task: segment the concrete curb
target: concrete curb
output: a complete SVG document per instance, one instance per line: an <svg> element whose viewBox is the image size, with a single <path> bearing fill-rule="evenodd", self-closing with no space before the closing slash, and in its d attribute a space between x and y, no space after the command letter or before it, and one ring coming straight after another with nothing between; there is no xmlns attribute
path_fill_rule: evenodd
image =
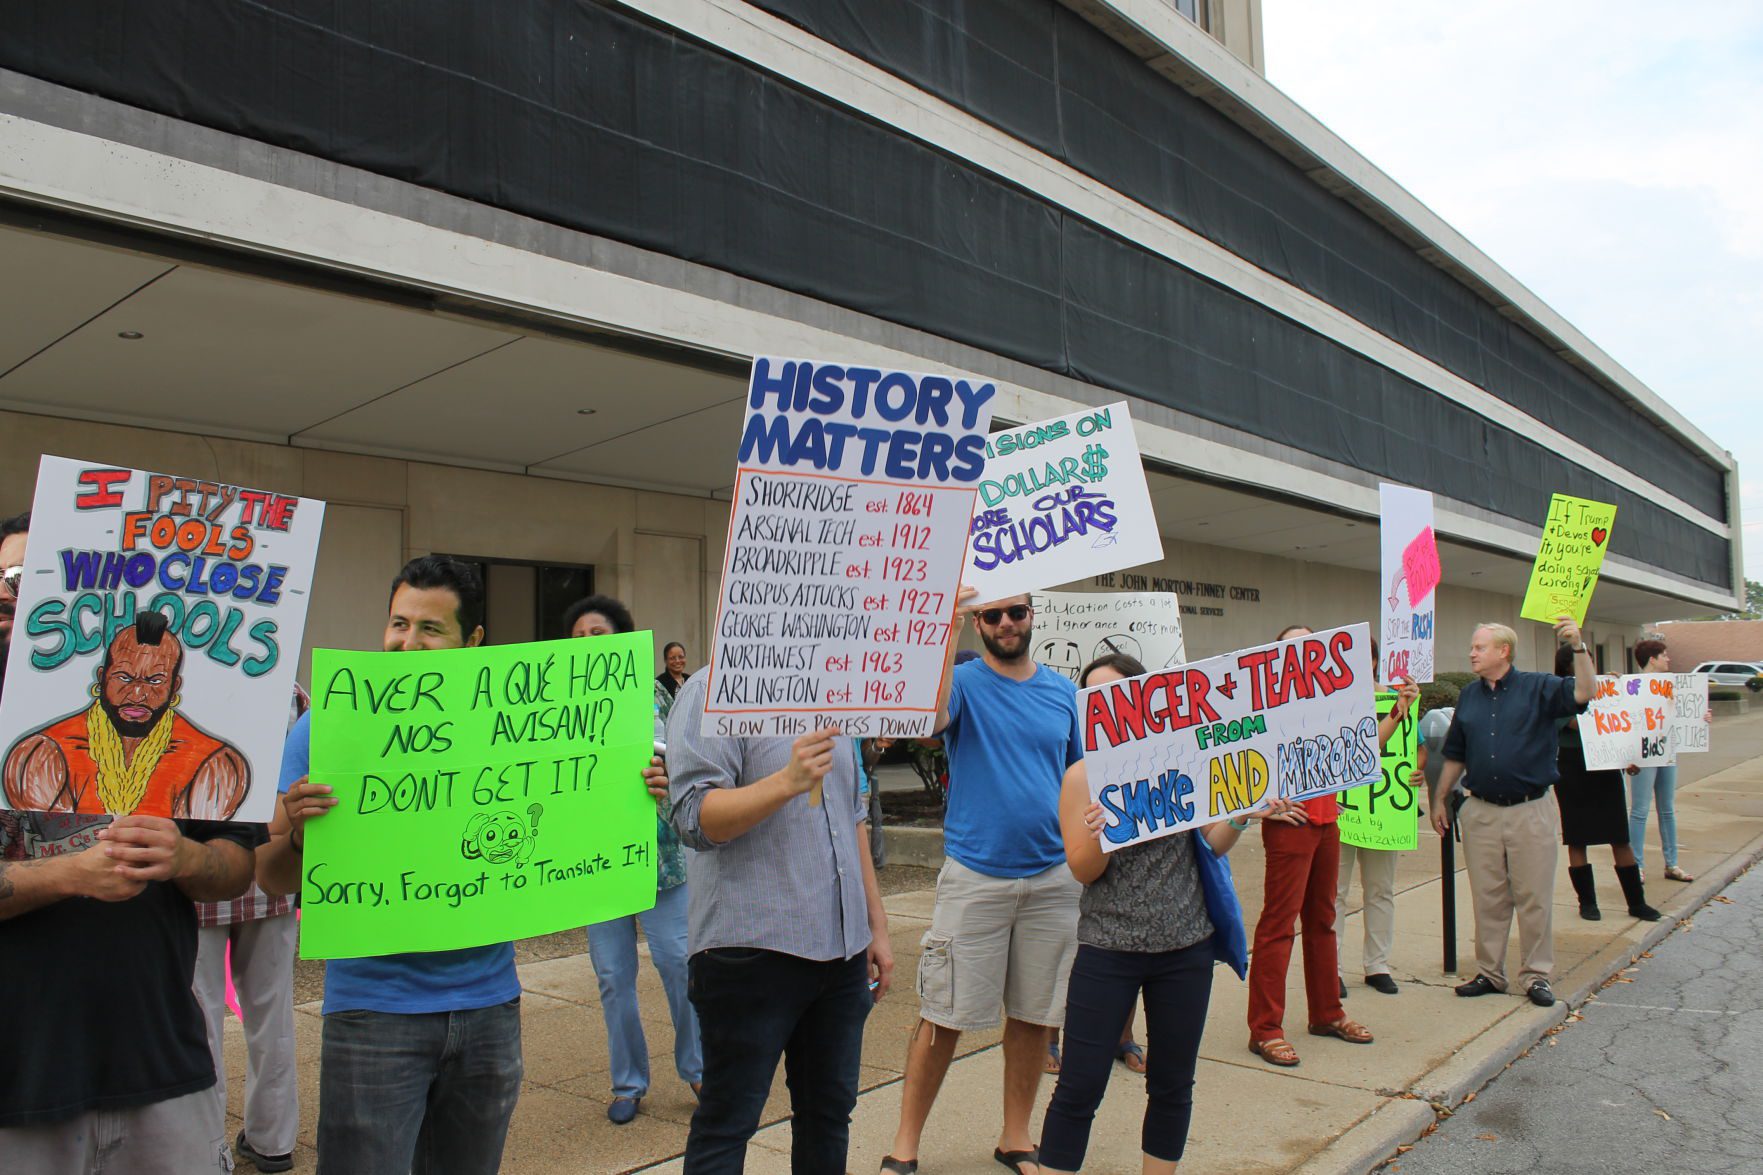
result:
<svg viewBox="0 0 1763 1175"><path fill-rule="evenodd" d="M944 860L944 834L942 828L914 828L883 825L883 830L888 864L904 865L935 869L940 868Z"/></svg>
<svg viewBox="0 0 1763 1175"><path fill-rule="evenodd" d="M1421 1077L1414 1086L1415 1099L1394 1099L1379 1107L1294 1170L1300 1175L1365 1175L1395 1156L1396 1148L1416 1142L1436 1119L1433 1102L1454 1110L1530 1049L1616 974L1659 943L1763 857L1762 835L1686 887L1688 916L1669 917L1652 926L1637 943L1614 943L1582 970L1591 976L1563 995L1552 1009L1528 1007L1500 1020L1438 1068Z"/></svg>

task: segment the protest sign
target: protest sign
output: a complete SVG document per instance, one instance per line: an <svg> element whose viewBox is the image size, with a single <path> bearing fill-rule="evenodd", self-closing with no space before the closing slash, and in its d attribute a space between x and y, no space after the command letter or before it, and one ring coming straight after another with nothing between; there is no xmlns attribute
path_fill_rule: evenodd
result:
<svg viewBox="0 0 1763 1175"><path fill-rule="evenodd" d="M1369 627L1359 624L1274 643L1087 689L1078 698L1090 792L1107 813L1101 843L1105 852L1207 824L1255 809L1276 798L1304 800L1376 781L1380 778Z"/></svg>
<svg viewBox="0 0 1763 1175"><path fill-rule="evenodd" d="M1709 680L1707 674L1673 674L1673 704L1672 745L1675 753L1693 753L1708 751L1710 745L1709 704Z"/></svg>
<svg viewBox="0 0 1763 1175"><path fill-rule="evenodd" d="M1676 760L1673 736L1676 709L1674 677L1669 674L1638 674L1598 678L1594 699L1577 719L1587 770L1619 770L1631 765L1646 767L1670 764Z"/></svg>
<svg viewBox="0 0 1763 1175"><path fill-rule="evenodd" d="M705 733L723 736L800 735L827 723L852 736L914 737L931 733L976 487L981 477L995 386L961 378L759 356L752 371L706 691Z"/></svg>
<svg viewBox="0 0 1763 1175"><path fill-rule="evenodd" d="M266 822L271 816L324 511L324 502L214 481L44 456L40 462L28 549L0 716L5 805L17 809Z"/></svg>
<svg viewBox="0 0 1763 1175"><path fill-rule="evenodd" d="M1429 492L1384 483L1380 485L1380 533L1383 589L1380 593L1381 661L1378 678L1389 684L1405 678L1421 684L1433 681L1435 592L1442 575L1433 526L1433 498Z"/></svg>
<svg viewBox="0 0 1763 1175"><path fill-rule="evenodd" d="M653 753L653 634L638 633L514 645L412 652L314 651L311 777L332 787L338 805L304 830L301 954L307 958L336 958L472 947L549 933L647 910L655 903L657 808L640 775Z"/></svg>
<svg viewBox="0 0 1763 1175"><path fill-rule="evenodd" d="M1405 851L1418 846L1418 808L1411 778L1417 761L1417 704L1398 723L1380 757L1381 780L1370 785L1346 790L1339 794L1338 822L1342 844L1368 849ZM1393 691L1376 693L1377 714L1380 720L1392 710L1397 696Z"/></svg>
<svg viewBox="0 0 1763 1175"><path fill-rule="evenodd" d="M1084 666L1100 657L1118 653L1129 654L1149 669L1173 666L1185 660L1178 599L1174 593L1078 593L1036 592L1031 596L1035 610L1033 660L1075 681Z"/></svg>
<svg viewBox="0 0 1763 1175"><path fill-rule="evenodd" d="M1520 616L1553 625L1561 615L1570 615L1577 624L1583 624L1603 560L1617 507L1557 493L1553 495Z"/></svg>
<svg viewBox="0 0 1763 1175"><path fill-rule="evenodd" d="M963 582L978 589L978 602L988 602L1101 573L1161 560L1162 544L1126 402L995 433L987 442L985 472L978 486Z"/></svg>

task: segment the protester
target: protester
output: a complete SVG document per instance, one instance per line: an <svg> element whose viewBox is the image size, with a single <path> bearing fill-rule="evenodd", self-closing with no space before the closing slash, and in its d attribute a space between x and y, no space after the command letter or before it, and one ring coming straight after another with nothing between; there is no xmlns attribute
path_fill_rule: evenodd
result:
<svg viewBox="0 0 1763 1175"><path fill-rule="evenodd" d="M196 901L228 901L244 891L252 876L252 851L263 839L262 825L130 815L115 817L0 811L0 986L9 1006L5 1063L0 1065L0 1166L9 1171L85 1175L124 1170L141 1175L181 1175L232 1170L223 1110L211 1092L216 1072L193 987L197 946ZM29 518L9 519L0 535L0 573L8 606L18 587L9 570L23 565Z"/></svg>
<svg viewBox="0 0 1763 1175"><path fill-rule="evenodd" d="M1073 682L1030 659L1034 611L1026 595L972 607L970 589L963 588L957 621L970 614L985 651L982 658L954 668L954 628L938 706L937 727L948 749L951 776L944 825L946 860L939 874L931 927L924 937L917 979L922 1009L909 1046L897 1132L881 1170L895 1173L916 1171L922 1132L962 1032L988 1029L1005 1016L1003 1121L994 1159L1018 1172L1037 1160L1029 1122L1041 1075L1049 1028L1058 1028L1065 1016L1067 979L1076 947L1080 887L1067 868L1057 815L1061 780L1082 755Z"/></svg>
<svg viewBox="0 0 1763 1175"><path fill-rule="evenodd" d="M1649 810L1656 805L1657 809L1661 852L1665 863L1664 876L1668 881L1689 882L1695 879L1679 867L1675 803L1678 767L1673 763L1661 766L1630 768L1628 832L1628 841L1637 869L1644 869L1644 846ZM1669 652L1664 642L1655 637L1638 641L1632 652L1640 673L1670 673Z"/></svg>
<svg viewBox="0 0 1763 1175"><path fill-rule="evenodd" d="M1469 662L1478 679L1463 688L1444 744L1444 764L1432 796L1433 822L1442 837L1450 835L1452 791L1467 772L1467 797L1458 814L1476 924L1477 975L1455 989L1459 996L1474 997L1507 990L1505 963L1511 921L1517 916L1521 954L1519 984L1535 1005L1548 1007L1556 1001L1549 982L1553 965L1552 908L1560 818L1557 805L1538 803L1559 778L1558 721L1583 712L1597 689L1592 659L1571 616L1560 616L1555 628L1561 641L1572 648L1572 678L1514 669L1511 662L1517 634L1501 623L1482 624L1473 632Z"/></svg>
<svg viewBox="0 0 1763 1175"><path fill-rule="evenodd" d="M1335 930L1338 956L1339 945L1345 931L1346 903L1355 865L1358 866L1362 895L1363 972L1365 985L1387 995L1397 995L1399 990L1390 972L1390 956L1393 946L1395 915L1395 879L1398 851L1352 845L1341 841L1335 904ZM1378 738L1380 754L1419 698L1419 686L1405 679L1399 683L1391 710L1378 721ZM1371 647L1372 663L1381 665L1378 642L1374 639ZM1345 980L1337 976L1340 998L1348 998Z"/></svg>
<svg viewBox="0 0 1763 1175"><path fill-rule="evenodd" d="M1256 927L1250 970L1248 1010L1249 1050L1275 1066L1288 1067L1300 1064L1298 1052L1283 1036L1287 972L1297 925L1302 923L1304 974L1310 1035L1334 1037L1352 1044L1371 1044L1374 1034L1346 1016L1342 1007L1335 922L1335 903L1340 854L1337 798L1331 794L1307 800L1262 822L1265 857L1264 905ZM1309 626L1295 625L1283 629L1275 639L1282 641L1311 634Z"/></svg>
<svg viewBox="0 0 1763 1175"><path fill-rule="evenodd" d="M678 642L669 642L663 649L664 668L656 679L657 685L670 702L689 676L684 646Z"/></svg>
<svg viewBox="0 0 1763 1175"><path fill-rule="evenodd" d="M741 1171L781 1056L786 1066L792 1106L792 1171L804 1175L846 1171L850 1118L857 1096L863 1027L870 1009L892 985L893 955L868 843L870 834L850 743L832 726L797 737L723 738L702 734L707 672L701 669L680 688L667 728L673 826L687 846L690 932L689 986L702 1037L705 1078L683 1157L685 1175L718 1175ZM819 804L808 794L819 784Z"/></svg>
<svg viewBox="0 0 1763 1175"><path fill-rule="evenodd" d="M1586 850L1589 845L1611 845L1616 873L1631 917L1646 921L1660 921L1661 913L1646 902L1638 864L1629 842L1628 816L1621 773L1615 770L1587 770L1577 718L1559 718L1558 781L1554 790L1560 817L1562 841L1568 849L1570 879L1578 899L1580 916L1589 921L1601 920L1593 873ZM1572 677L1577 653L1564 644L1556 649L1554 672L1559 677Z"/></svg>
<svg viewBox="0 0 1763 1175"><path fill-rule="evenodd" d="M649 911L587 926L589 956L597 979L608 1036L613 1097L605 1114L612 1123L623 1126L634 1119L650 1086L649 1058L637 990L639 962L637 933L639 918L653 964L662 981L674 1028L674 1062L679 1077L697 1093L702 1082L703 1065L697 1020L687 993L687 906L686 865L680 840L667 819L666 802L661 800L657 825L657 888L655 904ZM578 600L564 613L563 624L572 637L588 638L636 631L630 611L616 599L598 595ZM665 729L657 715L656 739L665 740Z"/></svg>
<svg viewBox="0 0 1763 1175"><path fill-rule="evenodd" d="M293 899L287 895L267 895L254 883L232 902L202 903L197 908L199 930L195 990L205 1014L209 1045L217 1075L213 1093L225 1117L227 1077L223 1043L229 963L246 1040L247 1072L243 1125L233 1141L236 1153L262 1172L290 1171L299 1122L293 1003L293 966L297 951L297 927ZM296 684L289 717L289 727L308 709L308 697Z"/></svg>
<svg viewBox="0 0 1763 1175"><path fill-rule="evenodd" d="M1038 1155L1042 1172L1077 1172L1082 1165L1096 1110L1104 1095L1123 1022L1128 1023L1142 994L1150 1045L1142 1135L1144 1172L1173 1172L1184 1151L1191 1114L1194 1077L1209 1001L1214 961L1224 961L1242 978L1247 964L1242 914L1224 856L1249 824L1245 818L1129 845L1105 855L1099 842L1105 822L1102 806L1092 800L1085 763L1069 766L1062 783L1060 824L1070 872L1083 884L1075 959L1069 981L1063 1065L1044 1122ZM1141 675L1146 669L1131 656L1115 654L1095 660L1078 675L1080 688ZM1289 801L1274 801L1270 813L1289 811Z"/></svg>

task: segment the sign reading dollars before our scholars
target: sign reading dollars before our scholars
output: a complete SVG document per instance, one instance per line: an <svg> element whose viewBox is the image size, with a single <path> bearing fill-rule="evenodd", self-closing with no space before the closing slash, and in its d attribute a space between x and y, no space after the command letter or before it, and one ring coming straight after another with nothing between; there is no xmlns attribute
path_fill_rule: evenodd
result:
<svg viewBox="0 0 1763 1175"><path fill-rule="evenodd" d="M1101 657L1117 653L1130 655L1148 668L1170 667L1185 660L1178 596L1165 592L1123 593L1087 593L1037 592L1031 596L1035 611L1032 657L1037 662L1075 681L1084 666Z"/></svg>
<svg viewBox="0 0 1763 1175"><path fill-rule="evenodd" d="M1415 849L1418 844L1418 808L1412 778L1418 756L1416 702L1396 726L1380 757L1380 781L1361 787L1340 792L1338 822L1342 844L1373 850L1402 851ZM1387 691L1375 694L1379 721L1393 709L1398 695Z"/></svg>
<svg viewBox="0 0 1763 1175"><path fill-rule="evenodd" d="M709 668L703 729L707 734L738 737L799 735L827 723L854 737L911 737L931 734L976 488L982 477L995 385L965 378L759 356L752 370Z"/></svg>
<svg viewBox="0 0 1763 1175"><path fill-rule="evenodd" d="M1433 500L1430 492L1380 483L1380 527L1382 578L1380 596L1381 658L1379 679L1392 684L1403 678L1424 684L1433 681L1435 590L1442 576L1433 523Z"/></svg>
<svg viewBox="0 0 1763 1175"><path fill-rule="evenodd" d="M1707 676L1696 674L1634 674L1597 678L1597 695L1577 719L1587 770L1618 770L1631 766L1648 767L1674 764L1677 754L1704 751L1708 749Z"/></svg>
<svg viewBox="0 0 1763 1175"><path fill-rule="evenodd" d="M1090 792L1106 813L1101 845L1106 852L1250 812L1277 798L1299 801L1378 781L1380 774L1369 627L1361 623L1274 643L1083 690L1078 700Z"/></svg>
<svg viewBox="0 0 1763 1175"><path fill-rule="evenodd" d="M324 502L231 483L45 456L41 460L0 717L4 806L29 810L267 822L275 811L277 781L324 512Z"/></svg>
<svg viewBox="0 0 1763 1175"><path fill-rule="evenodd" d="M334 958L466 948L550 933L648 910L655 899L657 809L640 775L653 750L653 634L635 633L514 645L412 652L315 651L313 663L311 777L331 786L338 805L306 826L303 858L301 954L307 958Z"/></svg>
<svg viewBox="0 0 1763 1175"><path fill-rule="evenodd" d="M1160 561L1162 543L1125 401L993 434L987 442L985 470L972 517L963 583L976 588L978 602L988 602L1105 572Z"/></svg>
<svg viewBox="0 0 1763 1175"><path fill-rule="evenodd" d="M1616 506L1558 494L1553 494L1520 616L1553 625L1560 615L1569 615L1582 626L1607 548Z"/></svg>

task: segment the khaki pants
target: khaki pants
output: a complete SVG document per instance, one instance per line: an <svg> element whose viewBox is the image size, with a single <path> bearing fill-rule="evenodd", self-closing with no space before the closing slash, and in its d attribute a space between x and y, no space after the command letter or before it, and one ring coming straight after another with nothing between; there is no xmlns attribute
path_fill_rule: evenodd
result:
<svg viewBox="0 0 1763 1175"><path fill-rule="evenodd" d="M1472 797L1461 806L1459 817L1476 925L1475 946L1479 973L1502 991L1507 990L1505 964L1511 920L1516 913L1521 953L1519 988L1526 991L1536 980L1547 980L1552 970L1552 904L1558 856L1559 807L1546 795L1538 800L1503 808Z"/></svg>
<svg viewBox="0 0 1763 1175"><path fill-rule="evenodd" d="M248 1050L243 1123L246 1140L258 1153L273 1156L294 1151L299 1121L292 990L292 972L297 952L297 921L292 912L282 916L199 929L197 962L193 987L204 1012L217 1078L213 1093L224 1117L227 1100L227 1075L222 1044L227 1010L224 997L226 947L231 941L233 971Z"/></svg>
<svg viewBox="0 0 1763 1175"><path fill-rule="evenodd" d="M1397 851L1362 848L1342 843L1340 850L1336 903L1336 932L1339 954L1345 956L1346 903L1356 861L1359 869L1363 904L1363 972L1366 976L1389 973L1395 921L1394 893L1397 858Z"/></svg>
<svg viewBox="0 0 1763 1175"><path fill-rule="evenodd" d="M199 1175L208 1171L218 1175L234 1171L232 1148L226 1134L224 1112L211 1090L207 1089L147 1105L120 1109L94 1109L54 1123L0 1128L0 1169L10 1172L62 1175Z"/></svg>

